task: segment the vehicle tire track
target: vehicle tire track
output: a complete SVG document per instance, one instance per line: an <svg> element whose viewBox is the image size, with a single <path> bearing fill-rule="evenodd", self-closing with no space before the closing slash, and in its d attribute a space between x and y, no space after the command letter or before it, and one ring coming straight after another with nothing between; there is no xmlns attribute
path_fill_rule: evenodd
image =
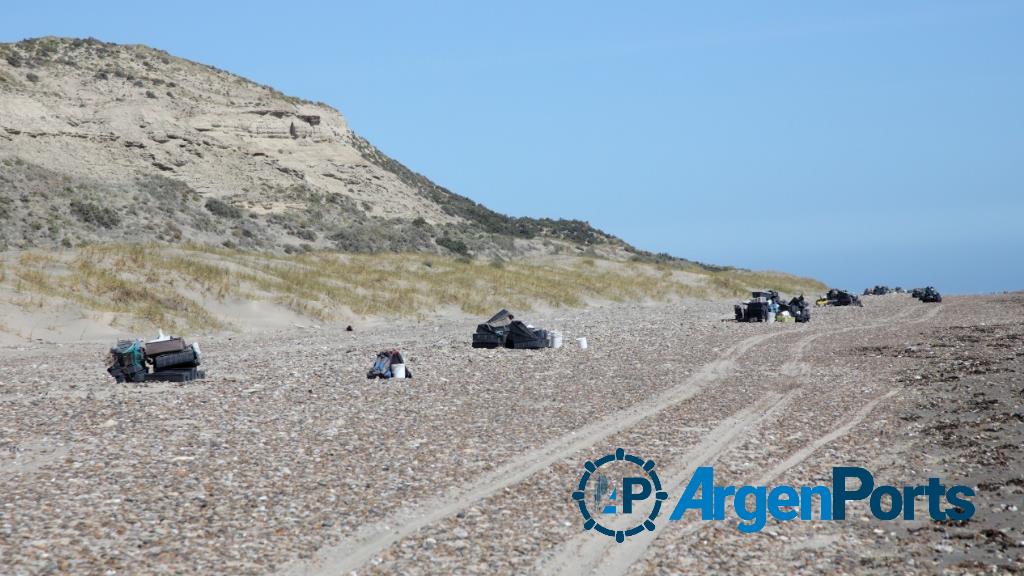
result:
<svg viewBox="0 0 1024 576"><path fill-rule="evenodd" d="M766 485L782 474L801 463L809 457L818 449L832 442L848 433L868 416L878 403L900 391L893 390L873 399L862 407L858 412L841 426L802 448L756 480L753 485ZM584 574L595 576L621 576L627 574L630 567L640 560L656 537L657 532L643 532L640 538L631 538L622 544L610 549L601 559L600 564ZM706 526L706 522L692 520L688 525L672 534L677 537L691 535Z"/></svg>
<svg viewBox="0 0 1024 576"><path fill-rule="evenodd" d="M596 444L607 437L632 427L668 408L694 396L711 383L725 376L734 369L736 362L753 348L772 338L793 333L789 331L777 331L748 337L729 347L716 359L703 365L696 373L652 398L613 413L501 465L466 486L451 489L445 496L406 508L338 543L319 550L311 561L296 560L277 571L280 576L312 576L345 574L361 567L393 544L429 525L436 523L469 507L474 503L525 480L562 459ZM834 329L824 329L803 337L812 340L821 336L883 326L911 313L907 311L882 322ZM925 315L930 318L938 312L936 308ZM799 348L801 355L807 344Z"/></svg>
<svg viewBox="0 0 1024 576"><path fill-rule="evenodd" d="M689 478L698 466L704 466L714 463L736 439L761 422L771 417L791 402L800 389L795 389L783 394L769 394L755 404L737 412L722 420L718 426L708 432L699 443L677 460L688 464L682 469L664 469L659 466L659 476L677 479L662 488L670 494L678 493L684 478ZM653 534L653 532L643 532L620 544L606 538L595 537L589 532L583 532L562 544L558 550L543 557L535 565L536 573L578 576L591 573L609 548L618 548Z"/></svg>
<svg viewBox="0 0 1024 576"><path fill-rule="evenodd" d="M277 572L282 576L311 576L344 574L359 568L391 545L423 528L469 507L475 502L520 482L564 458L592 446L607 437L638 424L645 419L695 395L710 383L728 374L735 367L736 360L764 341L790 332L779 331L751 336L731 346L716 359L706 364L682 382L658 394L653 398L608 415L500 466L464 487L453 489L445 496L402 511L346 540L320 550L312 561L294 561Z"/></svg>
<svg viewBox="0 0 1024 576"><path fill-rule="evenodd" d="M599 576L617 576L625 574L634 563L642 559L643 555L660 533L645 531L613 547L606 544L598 549L599 557L576 556L575 562L591 569L575 573ZM880 402L898 393L900 389L894 389L868 401L845 423L804 446L757 479L755 485L765 485L804 461L820 448L847 434L857 425L863 421ZM902 312L885 322L849 327L808 335L798 341L795 348L800 357L813 341L825 335L831 336L858 330L875 328L892 324L892 320L899 320L914 313L914 308ZM925 322L934 318L941 310L941 305L932 307L920 316L898 325L903 326ZM674 534L684 536L700 530L705 522L693 522ZM678 493L682 480L692 474L691 470L666 490L671 494ZM789 364L797 363L798 358ZM791 375L786 370L784 374Z"/></svg>

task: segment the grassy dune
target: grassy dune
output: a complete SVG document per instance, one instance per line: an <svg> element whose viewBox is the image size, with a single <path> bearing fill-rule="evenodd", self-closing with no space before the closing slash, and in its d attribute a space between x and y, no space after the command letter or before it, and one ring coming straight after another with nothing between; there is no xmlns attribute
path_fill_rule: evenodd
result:
<svg viewBox="0 0 1024 576"><path fill-rule="evenodd" d="M526 312L537 307L581 307L589 301L662 301L685 297L704 298L741 296L752 287L774 288L786 293L817 292L825 287L816 282L783 274L728 270L714 270L581 258L544 261L484 262L419 254L360 255L319 252L288 256L197 246L134 245L97 245L64 252L22 252L0 268L0 297L25 309L40 308L58 302L72 303L84 311L115 313L119 320L132 327L161 326L174 330L191 329L217 330L228 327L232 321L211 311L215 302L246 300L270 302L317 321L326 322L354 317L422 317L451 308L482 317L503 306Z"/></svg>

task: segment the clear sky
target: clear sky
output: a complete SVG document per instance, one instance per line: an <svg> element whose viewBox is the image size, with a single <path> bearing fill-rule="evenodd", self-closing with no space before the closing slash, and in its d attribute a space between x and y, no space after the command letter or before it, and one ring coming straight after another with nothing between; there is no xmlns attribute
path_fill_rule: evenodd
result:
<svg viewBox="0 0 1024 576"><path fill-rule="evenodd" d="M908 287L929 284L949 293L1024 289L1024 1L797 2L300 2L58 2L35 0L5 4L0 12L0 42L45 35L92 37L122 43L143 43L223 68L304 98L323 101L341 110L353 128L387 153L452 190L507 214L581 218L642 248L708 262L799 273L855 290L878 283Z"/></svg>

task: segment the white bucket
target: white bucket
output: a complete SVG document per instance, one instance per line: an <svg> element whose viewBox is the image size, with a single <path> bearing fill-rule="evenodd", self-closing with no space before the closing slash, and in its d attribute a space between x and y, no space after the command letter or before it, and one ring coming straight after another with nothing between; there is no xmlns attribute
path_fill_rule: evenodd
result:
<svg viewBox="0 0 1024 576"><path fill-rule="evenodd" d="M776 317L776 313L774 312L769 312L768 315L768 322L773 323L771 322L775 322Z"/></svg>
<svg viewBox="0 0 1024 576"><path fill-rule="evenodd" d="M405 378L406 374L405 365L401 363L396 364L392 364L391 366L392 378Z"/></svg>
<svg viewBox="0 0 1024 576"><path fill-rule="evenodd" d="M575 339L580 348L586 350L588 347L587 339L584 337L580 337Z"/></svg>
<svg viewBox="0 0 1024 576"><path fill-rule="evenodd" d="M563 337L561 333L556 331L551 331L553 332L549 332L550 340L550 347L557 349L563 347Z"/></svg>

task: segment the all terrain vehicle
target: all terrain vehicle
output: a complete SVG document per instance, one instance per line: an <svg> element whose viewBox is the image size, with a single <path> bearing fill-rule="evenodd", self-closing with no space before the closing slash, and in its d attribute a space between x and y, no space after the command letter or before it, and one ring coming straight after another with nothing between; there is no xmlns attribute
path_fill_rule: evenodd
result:
<svg viewBox="0 0 1024 576"><path fill-rule="evenodd" d="M741 322L767 322L772 311L780 315L785 311L798 322L807 322L810 318L809 306L803 296L796 297L787 302L781 299L778 292L773 290L753 291L752 298L734 306L735 320Z"/></svg>
<svg viewBox="0 0 1024 576"><path fill-rule="evenodd" d="M779 293L773 290L766 290L764 291L753 291L751 298L741 303L734 306L735 320L741 322L768 322L770 312L777 312L779 308Z"/></svg>
<svg viewBox="0 0 1024 576"><path fill-rule="evenodd" d="M918 297L922 302L928 302L926 303L936 302L934 303L942 302L942 295L933 287L929 286L924 288Z"/></svg>
<svg viewBox="0 0 1024 576"><path fill-rule="evenodd" d="M864 306L860 300L859 297L847 291L834 288L829 290L825 296L816 301L816 306Z"/></svg>

